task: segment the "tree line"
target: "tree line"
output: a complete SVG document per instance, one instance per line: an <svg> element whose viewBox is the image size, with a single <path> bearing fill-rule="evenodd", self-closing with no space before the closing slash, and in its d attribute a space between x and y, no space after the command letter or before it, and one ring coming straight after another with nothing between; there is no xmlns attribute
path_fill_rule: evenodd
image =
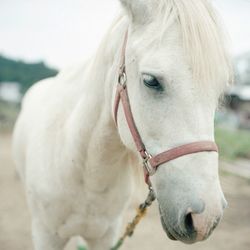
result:
<svg viewBox="0 0 250 250"><path fill-rule="evenodd" d="M20 86L21 90L24 94L30 86L36 82L45 78L51 77L56 75L58 72L57 70L49 67L44 64L44 62L32 63L28 63L18 60L16 60L10 59L1 55L0 56L0 85L2 81L3 82L16 82L20 84Z"/></svg>

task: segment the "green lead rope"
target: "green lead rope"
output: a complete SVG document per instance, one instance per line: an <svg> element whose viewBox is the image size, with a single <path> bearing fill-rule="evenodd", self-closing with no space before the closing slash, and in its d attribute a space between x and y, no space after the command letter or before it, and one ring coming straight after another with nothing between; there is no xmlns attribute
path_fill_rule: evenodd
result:
<svg viewBox="0 0 250 250"><path fill-rule="evenodd" d="M140 205L138 209L137 213L132 222L127 225L125 232L121 238L118 241L115 246L110 249L111 250L118 250L122 245L123 244L126 237L132 237L132 236L137 225L146 214L147 208L152 204L155 199L155 195L153 190L152 187L149 187L149 193L145 202Z"/></svg>
<svg viewBox="0 0 250 250"><path fill-rule="evenodd" d="M77 250L86 250L88 249L83 246L78 246Z"/></svg>
<svg viewBox="0 0 250 250"><path fill-rule="evenodd" d="M119 239L117 243L114 247L111 248L111 250L118 250L122 245L124 241L124 239Z"/></svg>
<svg viewBox="0 0 250 250"><path fill-rule="evenodd" d="M140 205L137 211L137 213L132 222L128 224L125 231L123 235L118 241L110 250L118 250L122 245L127 237L132 237L135 229L137 225L146 214L147 210L148 207L151 206L151 205L155 199L155 195L153 190L152 187L149 187L149 193L145 202ZM83 246L78 246L77 250L88 250Z"/></svg>

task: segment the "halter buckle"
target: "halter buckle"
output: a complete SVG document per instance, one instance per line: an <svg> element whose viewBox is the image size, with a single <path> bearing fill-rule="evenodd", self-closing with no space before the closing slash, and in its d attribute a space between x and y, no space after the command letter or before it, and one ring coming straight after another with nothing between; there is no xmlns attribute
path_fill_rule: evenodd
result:
<svg viewBox="0 0 250 250"><path fill-rule="evenodd" d="M143 163L144 168L148 174L150 176L154 175L156 172L156 171L151 165L149 161L152 157L152 155L150 155L146 150L145 153L146 157L144 158Z"/></svg>
<svg viewBox="0 0 250 250"><path fill-rule="evenodd" d="M125 72L121 72L123 73L119 74L118 81L118 83L124 87L126 86L127 78L126 73Z"/></svg>

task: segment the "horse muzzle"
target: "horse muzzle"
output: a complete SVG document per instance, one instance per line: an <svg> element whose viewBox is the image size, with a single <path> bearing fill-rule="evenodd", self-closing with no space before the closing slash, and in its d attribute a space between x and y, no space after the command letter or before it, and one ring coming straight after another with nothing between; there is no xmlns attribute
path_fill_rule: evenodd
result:
<svg viewBox="0 0 250 250"><path fill-rule="evenodd" d="M216 215L212 216L208 216L204 211L204 206L202 211L195 211L191 209L193 208L188 208L185 212L179 213L175 212L172 214L166 214L163 209L159 206L161 221L163 228L167 235L171 240L177 240L183 242L187 244L192 244L197 242L206 240L211 234L215 228L216 228L220 221L222 216L222 210Z"/></svg>

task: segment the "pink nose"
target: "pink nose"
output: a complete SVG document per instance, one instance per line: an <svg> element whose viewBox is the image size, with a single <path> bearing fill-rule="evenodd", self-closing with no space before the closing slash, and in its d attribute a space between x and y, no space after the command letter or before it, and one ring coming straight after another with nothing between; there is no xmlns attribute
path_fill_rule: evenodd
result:
<svg viewBox="0 0 250 250"><path fill-rule="evenodd" d="M193 242L202 241L208 238L208 237L218 224L222 216L223 210L223 206L220 207L220 206L216 208L216 205L209 209L204 202L200 200L200 202L198 203L193 204L193 206L189 207L186 212L184 218L184 229L187 233L187 235L191 236L192 234L192 238ZM200 205L203 204L203 206Z"/></svg>
<svg viewBox="0 0 250 250"><path fill-rule="evenodd" d="M196 233L196 241L202 241L206 239L211 233L213 230L218 224L220 220L222 215L221 214L217 216L209 216L204 213L198 214L192 213L190 213L186 216L189 217L189 222L191 226L192 224L193 229Z"/></svg>
<svg viewBox="0 0 250 250"><path fill-rule="evenodd" d="M216 206L217 204L210 204L212 203L207 204L200 199L187 208L185 212L181 213L177 210L173 210L172 217L164 215L164 210L160 209L161 219L163 227L167 234L170 239L179 240L186 243L190 244L207 239L218 224L222 216L224 207L223 204ZM176 219L173 219L175 215L178 216ZM168 218L173 218L169 221ZM177 220L180 223L176 223Z"/></svg>
<svg viewBox="0 0 250 250"><path fill-rule="evenodd" d="M196 237L195 241L202 241L206 239L216 227L218 224L222 216L222 212L218 212L218 215L209 215L204 212L199 214L198 213L188 212L185 218L185 226L187 231L192 231L196 232Z"/></svg>

